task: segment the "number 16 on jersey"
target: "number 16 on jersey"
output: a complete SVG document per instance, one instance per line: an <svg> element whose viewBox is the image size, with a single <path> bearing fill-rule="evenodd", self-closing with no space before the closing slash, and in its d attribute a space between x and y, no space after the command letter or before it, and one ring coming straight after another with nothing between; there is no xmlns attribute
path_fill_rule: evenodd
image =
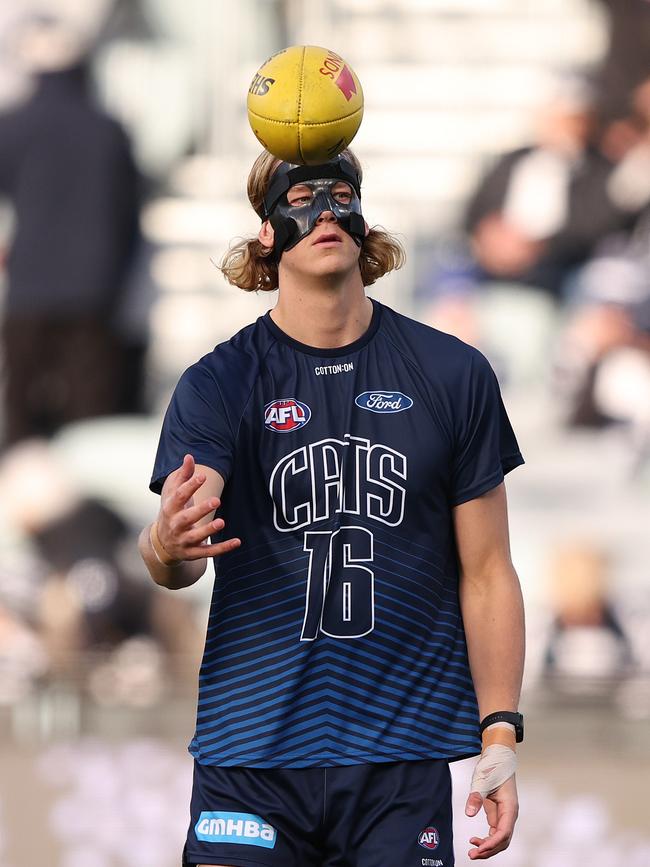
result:
<svg viewBox="0 0 650 867"><path fill-rule="evenodd" d="M333 531L313 531L304 533L304 550L310 553L307 582L305 611L301 640L308 641L314 640L320 632L334 638L357 638L370 633L374 627L374 572L364 564L373 562L373 534L363 527L345 526Z"/></svg>

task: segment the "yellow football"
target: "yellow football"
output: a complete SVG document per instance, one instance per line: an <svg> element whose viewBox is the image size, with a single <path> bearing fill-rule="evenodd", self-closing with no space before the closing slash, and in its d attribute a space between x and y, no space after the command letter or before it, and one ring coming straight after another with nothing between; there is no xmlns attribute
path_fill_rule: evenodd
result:
<svg viewBox="0 0 650 867"><path fill-rule="evenodd" d="M249 122L255 135L264 148L279 158L290 163L312 165L330 161L349 145L359 128L363 114L363 93L359 79L346 61L333 51L321 47L300 45L287 48L274 55L261 66L254 76L248 91L247 104Z"/></svg>

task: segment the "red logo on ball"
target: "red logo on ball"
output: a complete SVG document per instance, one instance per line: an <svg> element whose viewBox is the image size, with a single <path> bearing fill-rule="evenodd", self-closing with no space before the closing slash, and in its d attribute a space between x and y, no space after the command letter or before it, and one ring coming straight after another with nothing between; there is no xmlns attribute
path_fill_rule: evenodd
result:
<svg viewBox="0 0 650 867"><path fill-rule="evenodd" d="M433 850L437 848L440 841L438 832L436 828L430 826L423 830L418 837L418 843L426 849Z"/></svg>
<svg viewBox="0 0 650 867"><path fill-rule="evenodd" d="M276 400L266 405L264 412L264 422L267 429L277 432L289 432L299 429L309 422L311 415L311 409L304 403L300 402L293 398Z"/></svg>
<svg viewBox="0 0 650 867"><path fill-rule="evenodd" d="M357 89L352 75L347 65L344 65L335 82L345 97L349 102L353 95L356 95Z"/></svg>

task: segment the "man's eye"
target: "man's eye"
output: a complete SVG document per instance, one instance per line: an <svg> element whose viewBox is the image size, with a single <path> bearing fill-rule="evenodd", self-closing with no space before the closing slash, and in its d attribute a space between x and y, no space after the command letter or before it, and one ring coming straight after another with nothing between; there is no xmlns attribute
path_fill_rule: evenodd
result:
<svg viewBox="0 0 650 867"><path fill-rule="evenodd" d="M306 195L294 198L291 199L290 204L293 206L298 206L306 203L311 200L311 196L307 194Z"/></svg>
<svg viewBox="0 0 650 867"><path fill-rule="evenodd" d="M335 193L334 194L334 198L338 201L345 203L349 203L352 197L351 193L347 191L340 191Z"/></svg>

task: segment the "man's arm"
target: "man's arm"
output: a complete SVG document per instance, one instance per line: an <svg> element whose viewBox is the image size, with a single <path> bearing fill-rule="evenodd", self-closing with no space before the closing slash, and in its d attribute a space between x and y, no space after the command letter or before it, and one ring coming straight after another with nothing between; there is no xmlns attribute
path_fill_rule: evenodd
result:
<svg viewBox="0 0 650 867"><path fill-rule="evenodd" d="M211 545L208 540L211 535L223 529L224 521L220 518L214 519L215 510L219 507L224 484L222 476L210 467L195 464L192 455L186 455L181 466L167 477L162 489L160 511L156 521L158 541L168 559L180 561L177 565L168 566L163 563L152 544L150 523L141 531L137 546L151 576L156 583L169 589L177 589L189 586L197 581L205 572L208 557L216 556L233 550L241 544L239 539L231 539Z"/></svg>
<svg viewBox="0 0 650 867"><path fill-rule="evenodd" d="M470 666L478 701L480 718L499 710L516 711L518 707L524 660L524 610L519 580L511 561L505 485L501 484L485 494L454 508L453 513L460 569L460 600L466 636ZM469 854L472 859L487 858L506 848L510 841L518 810L516 787L513 777L484 800L475 792L469 796L466 812L474 816L483 802L490 826L490 837L472 838L470 842L476 846ZM484 731L483 748L496 743L515 749L515 734L509 727L495 727Z"/></svg>

